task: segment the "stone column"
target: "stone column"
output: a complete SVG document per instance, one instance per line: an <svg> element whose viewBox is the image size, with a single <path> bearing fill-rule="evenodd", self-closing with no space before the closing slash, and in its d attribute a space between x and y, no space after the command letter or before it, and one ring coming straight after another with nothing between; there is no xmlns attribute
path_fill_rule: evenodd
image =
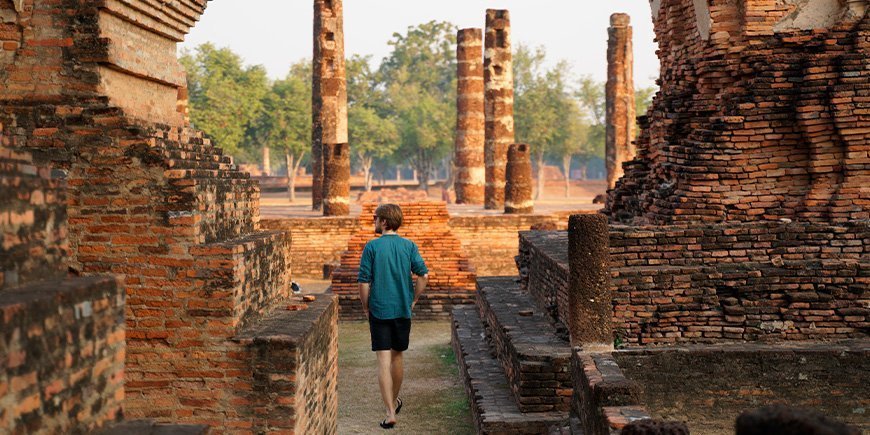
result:
<svg viewBox="0 0 870 435"><path fill-rule="evenodd" d="M486 13L486 23L484 63L485 111L485 162L486 168L485 209L500 209L504 206L505 184L505 169L508 146L514 142L513 95L514 97L509 11L488 9Z"/></svg>
<svg viewBox="0 0 870 435"><path fill-rule="evenodd" d="M312 113L313 117L312 134L312 172L313 176L312 195L312 205L315 210L321 209L324 195L323 189L324 165L322 155L323 144L348 144L347 123L347 100L343 24L343 13L342 0L314 0L314 40L312 98ZM347 169L349 178L349 163Z"/></svg>
<svg viewBox="0 0 870 435"><path fill-rule="evenodd" d="M506 174L505 203L505 214L526 214L533 213L532 184L532 171L530 149L529 145L525 144L511 144L508 151Z"/></svg>
<svg viewBox="0 0 870 435"><path fill-rule="evenodd" d="M457 103L457 123L455 137L455 156L456 176L455 187L457 204L484 204L485 176L484 150L485 132L482 29L463 29L457 33L457 74L458 80Z"/></svg>
<svg viewBox="0 0 870 435"><path fill-rule="evenodd" d="M634 158L636 151L632 142L635 136L635 124L636 114L633 75L632 29L630 25L630 18L627 14L617 13L611 16L611 26L608 30L608 77L606 88L606 161L608 188L613 188L616 182L623 174L622 163Z"/></svg>
<svg viewBox="0 0 870 435"><path fill-rule="evenodd" d="M347 143L337 144L322 144L322 153L324 169L323 188L323 216L345 216L349 214L350 196L350 173L347 169L350 165L350 151Z"/></svg>
<svg viewBox="0 0 870 435"><path fill-rule="evenodd" d="M569 303L569 313L568 326L572 345L599 344L612 345L612 301L610 287L609 256L609 233L607 217L601 214L580 214L569 217L569 266L570 270L568 299Z"/></svg>

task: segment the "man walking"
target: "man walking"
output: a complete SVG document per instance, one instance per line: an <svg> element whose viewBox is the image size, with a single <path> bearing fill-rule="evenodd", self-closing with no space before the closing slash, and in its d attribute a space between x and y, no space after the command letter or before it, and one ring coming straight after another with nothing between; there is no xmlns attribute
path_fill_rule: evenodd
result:
<svg viewBox="0 0 870 435"><path fill-rule="evenodd" d="M396 423L396 416L403 405L399 395L403 378L403 362L402 353L408 348L411 323L411 312L419 297L425 290L428 280L428 270L415 243L399 236L397 232L403 221L402 209L393 203L378 206L374 215L375 232L381 236L366 243L361 258L358 277L360 299L370 325L372 349L377 354L379 387L386 410L386 417L379 425L385 429L392 429ZM412 286L412 273L417 276L416 286Z"/></svg>

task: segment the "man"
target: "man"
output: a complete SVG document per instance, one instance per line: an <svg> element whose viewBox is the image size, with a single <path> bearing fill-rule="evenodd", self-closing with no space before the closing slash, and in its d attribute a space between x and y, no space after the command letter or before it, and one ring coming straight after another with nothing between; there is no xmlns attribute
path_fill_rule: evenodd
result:
<svg viewBox="0 0 870 435"><path fill-rule="evenodd" d="M360 299L370 325L372 349L377 354L379 387L386 410L386 417L379 425L385 429L392 429L396 423L396 415L401 410L402 404L399 394L403 378L403 352L408 349L412 310L428 284L428 271L415 243L399 236L396 231L402 226L403 216L400 207L392 203L378 206L374 215L375 232L381 236L366 243L361 259L358 277ZM412 286L412 273L417 276L416 286Z"/></svg>

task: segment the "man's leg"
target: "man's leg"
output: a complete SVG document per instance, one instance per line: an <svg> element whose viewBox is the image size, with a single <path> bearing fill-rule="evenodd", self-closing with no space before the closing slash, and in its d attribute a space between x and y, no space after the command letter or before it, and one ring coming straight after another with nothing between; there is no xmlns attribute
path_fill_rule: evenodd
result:
<svg viewBox="0 0 870 435"><path fill-rule="evenodd" d="M403 380L403 353L400 351L391 350L391 372L392 384L393 398L395 402L394 406L398 406L398 399Z"/></svg>
<svg viewBox="0 0 870 435"><path fill-rule="evenodd" d="M387 350L385 351L376 351L379 369L378 374L380 391L386 409L387 423L396 421L394 402L395 398L394 393L393 378L391 373L392 351Z"/></svg>

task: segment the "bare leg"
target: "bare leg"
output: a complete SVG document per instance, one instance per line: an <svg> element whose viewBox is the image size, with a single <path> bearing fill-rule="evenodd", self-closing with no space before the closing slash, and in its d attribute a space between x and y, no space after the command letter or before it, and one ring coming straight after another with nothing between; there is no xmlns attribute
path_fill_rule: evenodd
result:
<svg viewBox="0 0 870 435"><path fill-rule="evenodd" d="M393 405L395 398L393 392L394 388L391 373L391 351L377 351L378 365L378 374L380 391L386 410L386 422L396 422L395 409Z"/></svg>
<svg viewBox="0 0 870 435"><path fill-rule="evenodd" d="M398 406L398 399L403 380L403 353L395 350L391 350L391 355L392 359L391 364L391 373L393 397L396 402L394 406Z"/></svg>

